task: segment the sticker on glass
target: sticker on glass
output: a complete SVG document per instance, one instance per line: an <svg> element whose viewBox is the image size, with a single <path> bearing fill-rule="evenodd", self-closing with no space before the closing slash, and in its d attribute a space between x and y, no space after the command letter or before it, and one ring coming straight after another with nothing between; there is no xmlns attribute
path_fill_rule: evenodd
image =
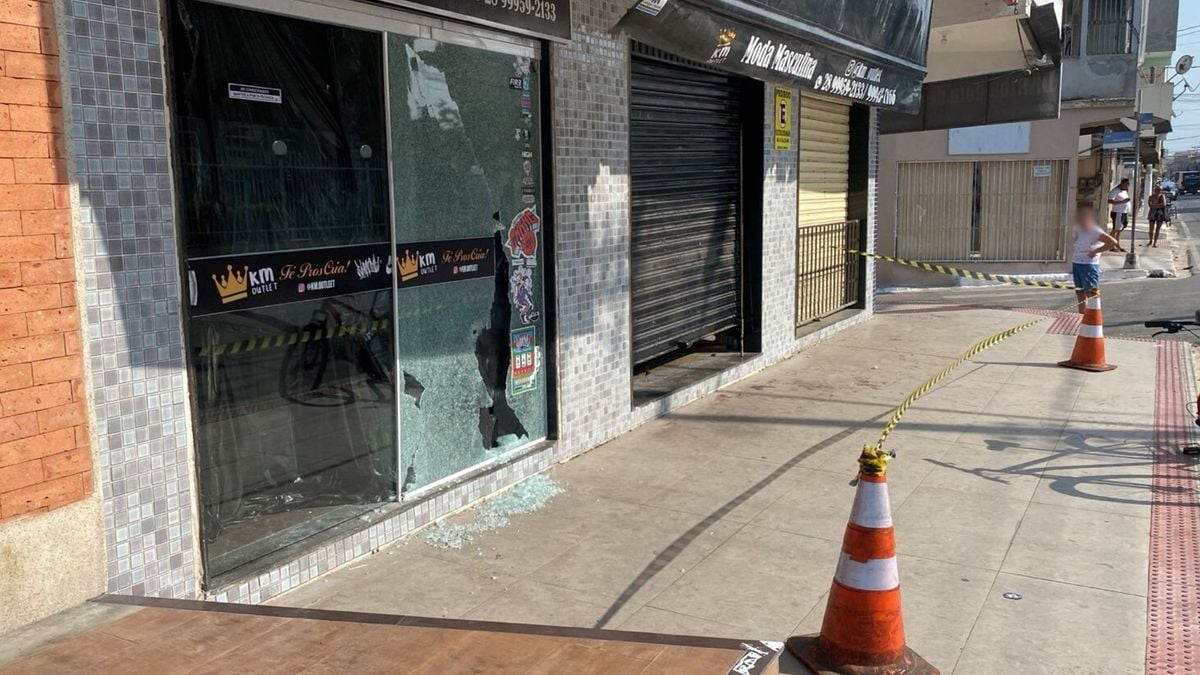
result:
<svg viewBox="0 0 1200 675"><path fill-rule="evenodd" d="M278 88L258 86L234 83L228 83L228 96L230 99L264 103L282 104L282 91Z"/></svg>
<svg viewBox="0 0 1200 675"><path fill-rule="evenodd" d="M530 326L511 330L510 337L511 362L510 367L511 393L515 395L536 391L536 377L538 369L536 343L536 327Z"/></svg>

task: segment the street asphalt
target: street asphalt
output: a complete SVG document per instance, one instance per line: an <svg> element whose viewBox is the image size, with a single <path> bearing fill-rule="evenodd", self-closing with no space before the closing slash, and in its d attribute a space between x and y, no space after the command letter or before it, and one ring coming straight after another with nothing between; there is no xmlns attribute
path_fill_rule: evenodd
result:
<svg viewBox="0 0 1200 675"><path fill-rule="evenodd" d="M1191 264L1186 252L1189 246L1200 246L1200 197L1182 197L1177 206L1184 228L1172 226L1168 228L1172 243L1183 253L1179 278L1150 279L1144 278L1102 283L1105 335L1117 337L1151 337L1155 331L1144 327L1144 321L1155 319L1194 319L1200 307L1200 270L1185 269ZM881 304L938 302L1054 309L1066 310L1072 307L1074 300L1070 293L1050 290L992 287L966 287L962 288L943 288L883 295L878 298ZM1200 339L1185 333L1158 337L1200 343ZM1180 234L1186 231L1190 232L1191 240Z"/></svg>

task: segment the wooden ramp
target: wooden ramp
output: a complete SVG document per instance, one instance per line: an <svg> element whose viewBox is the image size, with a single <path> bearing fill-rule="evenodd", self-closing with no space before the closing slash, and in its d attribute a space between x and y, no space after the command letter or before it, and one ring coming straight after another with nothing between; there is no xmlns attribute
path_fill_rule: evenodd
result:
<svg viewBox="0 0 1200 675"><path fill-rule="evenodd" d="M139 599L109 596L100 601L144 605L138 612L90 629L0 669L0 674L74 673L358 673L608 675L777 675L780 644L757 641L361 613L172 600Z"/></svg>

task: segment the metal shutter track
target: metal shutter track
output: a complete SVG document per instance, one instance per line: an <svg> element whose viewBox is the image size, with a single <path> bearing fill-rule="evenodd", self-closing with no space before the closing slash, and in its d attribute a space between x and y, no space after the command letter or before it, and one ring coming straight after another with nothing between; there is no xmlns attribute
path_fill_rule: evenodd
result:
<svg viewBox="0 0 1200 675"><path fill-rule="evenodd" d="M631 80L632 306L634 363L641 363L715 332L739 325L738 229L740 192L740 82L723 74L696 69L634 55Z"/></svg>

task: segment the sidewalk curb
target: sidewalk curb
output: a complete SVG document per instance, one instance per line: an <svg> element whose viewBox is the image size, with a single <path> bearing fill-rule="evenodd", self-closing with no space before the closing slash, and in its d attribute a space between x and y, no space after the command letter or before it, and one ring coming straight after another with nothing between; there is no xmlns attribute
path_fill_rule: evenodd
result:
<svg viewBox="0 0 1200 675"><path fill-rule="evenodd" d="M1196 243L1191 237L1190 230L1184 219L1180 217L1177 223L1172 224L1178 228L1177 233L1183 238L1189 242L1187 246L1188 264L1194 274L1197 265L1200 263L1200 251L1198 251Z"/></svg>

